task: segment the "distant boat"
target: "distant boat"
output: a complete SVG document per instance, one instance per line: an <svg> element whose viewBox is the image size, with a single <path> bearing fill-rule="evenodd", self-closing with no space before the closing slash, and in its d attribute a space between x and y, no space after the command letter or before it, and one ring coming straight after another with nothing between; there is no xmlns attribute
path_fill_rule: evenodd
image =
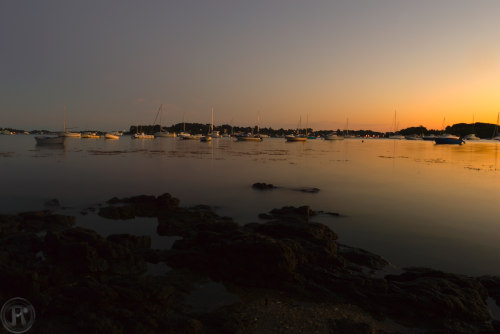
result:
<svg viewBox="0 0 500 334"><path fill-rule="evenodd" d="M456 136L449 134L444 134L436 138L435 139L435 143L438 144L463 144L464 142L465 141L457 136Z"/></svg>
<svg viewBox="0 0 500 334"><path fill-rule="evenodd" d="M297 133L296 134L286 135L285 138L287 142L303 142L307 141L307 134L301 134L299 133L301 128L301 117L299 117L299 125L297 129ZM307 133L307 128L306 131Z"/></svg>
<svg viewBox="0 0 500 334"><path fill-rule="evenodd" d="M15 133L10 131L10 130L5 129L1 131L1 134L4 135L12 135Z"/></svg>
<svg viewBox="0 0 500 334"><path fill-rule="evenodd" d="M81 133L77 132L70 132L66 131L66 105L64 105L64 109L63 126L63 131L61 135L63 137L68 137L79 138L81 137Z"/></svg>
<svg viewBox="0 0 500 334"><path fill-rule="evenodd" d="M188 133L184 133L186 134L179 134L178 138L185 140L201 140L199 139L203 136L199 134L192 135Z"/></svg>
<svg viewBox="0 0 500 334"><path fill-rule="evenodd" d="M37 145L64 145L65 141L65 137L63 136L36 136L35 138Z"/></svg>
<svg viewBox="0 0 500 334"><path fill-rule="evenodd" d="M260 130L260 113L258 113L257 122L257 133L255 134L251 133L245 134L237 134L236 136L236 140L239 141L249 141L258 142L263 141L264 136L265 137L269 137L267 135L263 135L259 134Z"/></svg>
<svg viewBox="0 0 500 334"><path fill-rule="evenodd" d="M472 125L473 123L473 129L472 134L469 134L464 137L464 140L480 140L480 138L475 135L475 127L474 114L473 116L473 120Z"/></svg>
<svg viewBox="0 0 500 334"><path fill-rule="evenodd" d="M119 139L119 136L111 133L106 133L104 137L106 138L104 139L110 139L115 140Z"/></svg>
<svg viewBox="0 0 500 334"><path fill-rule="evenodd" d="M425 141L433 141L437 138L436 137L434 134L430 134L430 135L423 136L422 139Z"/></svg>
<svg viewBox="0 0 500 334"><path fill-rule="evenodd" d="M493 140L500 141L499 129L499 125L500 113L498 113L497 117L497 121L492 138L491 139Z"/></svg>
<svg viewBox="0 0 500 334"><path fill-rule="evenodd" d="M388 138L390 139L394 139L401 140L406 138L402 135L398 133L398 128L397 115L395 110L394 117L394 124L393 126L394 134L389 136Z"/></svg>
<svg viewBox="0 0 500 334"><path fill-rule="evenodd" d="M340 136L335 133L331 133L327 135L323 138L326 140L344 140L344 136Z"/></svg>
<svg viewBox="0 0 500 334"><path fill-rule="evenodd" d="M200 137L200 141L203 142L208 142L212 140L212 136L215 131L213 129L213 107L211 110L211 125L209 131L209 132L207 135L203 136ZM218 134L219 132L217 130L217 137L218 139Z"/></svg>
<svg viewBox="0 0 500 334"><path fill-rule="evenodd" d="M85 133L81 134L81 138L94 139L98 139L101 137L94 132L83 132Z"/></svg>
<svg viewBox="0 0 500 334"><path fill-rule="evenodd" d="M167 131L162 131L161 121L162 117L163 110L162 109L162 104L161 104L157 113L154 123L156 123L156 119L158 118L158 114L160 116L159 121L160 131L155 133L154 134L155 137L168 137L172 138L177 136L176 135L175 133L171 133Z"/></svg>
<svg viewBox="0 0 500 334"><path fill-rule="evenodd" d="M478 138L473 132L472 134L466 135L464 138L464 140L470 141L471 140L480 140L479 136Z"/></svg>
<svg viewBox="0 0 500 334"><path fill-rule="evenodd" d="M286 141L289 142L303 142L307 141L308 138L304 135L296 134L298 135L289 135L285 136Z"/></svg>
<svg viewBox="0 0 500 334"><path fill-rule="evenodd" d="M155 138L154 135L148 135L143 132L139 133L135 133L132 137L132 139L153 139Z"/></svg>
<svg viewBox="0 0 500 334"><path fill-rule="evenodd" d="M237 141L259 141L257 142L263 141L263 139L260 135L256 134L241 134L236 136Z"/></svg>
<svg viewBox="0 0 500 334"><path fill-rule="evenodd" d="M413 134L414 135L410 135L403 137L407 140L422 140L422 137L421 137L417 135Z"/></svg>

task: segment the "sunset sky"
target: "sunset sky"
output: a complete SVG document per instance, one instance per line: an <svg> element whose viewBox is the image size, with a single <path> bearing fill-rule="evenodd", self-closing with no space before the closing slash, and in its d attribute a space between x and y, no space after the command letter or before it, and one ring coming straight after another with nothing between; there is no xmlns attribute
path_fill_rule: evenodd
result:
<svg viewBox="0 0 500 334"><path fill-rule="evenodd" d="M0 2L0 34L2 44L0 58L0 126L24 129L58 129L62 127L63 105L67 106L68 127L103 130L125 129L134 124L152 124L160 102L165 106L164 125L185 121L210 123L210 107L214 107L215 124L255 125L260 113L262 126L296 128L300 117L314 129L344 129L349 118L349 129L391 130L396 110L400 128L421 125L441 129L444 117L447 124L476 121L495 123L500 107L500 0L376 0L308 1L286 0L221 1L111 0L88 1L58 0L6 0Z"/></svg>

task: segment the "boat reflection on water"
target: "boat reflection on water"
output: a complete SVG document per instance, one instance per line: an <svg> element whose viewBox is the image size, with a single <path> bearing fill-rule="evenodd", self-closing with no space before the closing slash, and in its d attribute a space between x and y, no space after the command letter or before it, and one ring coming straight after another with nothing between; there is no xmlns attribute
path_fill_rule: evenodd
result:
<svg viewBox="0 0 500 334"><path fill-rule="evenodd" d="M57 147L60 146L64 146L65 142L65 137L63 136L38 136L36 137L35 138L37 147L38 146L48 146L52 147L53 146Z"/></svg>

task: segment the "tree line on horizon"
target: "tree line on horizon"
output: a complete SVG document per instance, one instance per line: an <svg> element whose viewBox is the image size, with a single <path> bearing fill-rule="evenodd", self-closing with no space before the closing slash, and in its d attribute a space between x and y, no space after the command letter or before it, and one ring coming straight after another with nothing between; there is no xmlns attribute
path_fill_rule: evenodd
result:
<svg viewBox="0 0 500 334"><path fill-rule="evenodd" d="M451 126L447 126L445 130L429 129L421 125L417 127L409 127L396 132L402 135L439 135L443 133L449 133L461 137L474 133L477 137L485 139L492 138L494 134L498 134L498 125L489 123L458 123ZM297 133L297 129L286 129L282 128L276 129L269 127L258 128L257 126L249 127L232 126L228 124L222 124L224 125L214 126L214 130L223 133L231 134L242 133L258 133L274 137L279 137ZM207 134L210 130L210 124L196 123L178 123L170 126L163 126L161 131L166 131L178 133L183 131L194 134ZM148 134L152 134L160 131L160 125L132 125L129 129L129 133L143 132ZM394 132L381 132L370 130L349 130L349 134L363 137L370 136L387 137L394 134ZM307 134L318 136L324 136L328 134L335 133L339 135L345 135L346 131L341 129L333 130L323 130L315 131L308 127ZM25 133L25 130L17 129L7 127L5 128L0 128L0 131L7 130L19 134ZM51 132L46 130L31 130L29 134L35 134ZM300 129L300 133L305 134L307 129Z"/></svg>
<svg viewBox="0 0 500 334"><path fill-rule="evenodd" d="M417 127L409 127L396 132L404 136L413 135L423 136L424 135L439 135L445 133L449 133L461 137L474 133L477 137L485 139L493 137L494 133L498 132L498 125L494 124L477 122L472 124L464 123L458 123L451 126L447 126L445 130L429 129L421 125ZM218 131L221 133L233 134L238 133L258 133L274 137L278 137L297 133L297 129L283 129L285 128L276 129L269 127L258 128L257 126L251 127L246 127L232 126L228 124L214 126L214 131ZM178 123L171 126L163 126L161 131L166 131L179 133L183 131L194 134L204 134L209 133L211 124L193 123ZM349 130L349 134L363 137L368 136L388 137L396 133L393 132L379 132L371 130ZM160 131L160 125L131 125L129 131L131 133L142 132L150 134ZM341 129L333 130L323 130L315 131L311 128L305 129L298 130L303 134L307 133L316 136L323 136L333 133L340 135L346 134L346 131Z"/></svg>

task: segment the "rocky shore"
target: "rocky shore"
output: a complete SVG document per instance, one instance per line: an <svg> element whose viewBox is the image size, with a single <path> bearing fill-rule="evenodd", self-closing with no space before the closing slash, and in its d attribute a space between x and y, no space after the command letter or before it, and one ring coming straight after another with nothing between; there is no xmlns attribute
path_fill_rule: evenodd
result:
<svg viewBox="0 0 500 334"><path fill-rule="evenodd" d="M167 193L157 197L144 195L127 198L112 198L97 213L104 218L124 220L139 217L157 217L157 234L165 236L181 236L170 249L152 249L150 236L120 234L103 237L94 231L75 226L75 217L57 214L49 210L0 216L0 304L12 297L23 297L32 302L37 312L37 319L32 332L42 333L500 333L500 322L492 320L486 301L490 298L500 305L500 277L474 277L452 274L426 268L406 268L395 274L382 274L390 265L385 259L367 251L339 244L335 233L326 226L313 221L317 213L307 206L275 209L259 216L267 222L240 225L228 217L220 217L208 206L182 207L179 201ZM199 287L208 282L221 287L231 297L229 302L219 295L206 295L203 300L212 306L203 310L193 304L203 296ZM171 269L161 274L152 274L147 268L160 264Z"/></svg>

